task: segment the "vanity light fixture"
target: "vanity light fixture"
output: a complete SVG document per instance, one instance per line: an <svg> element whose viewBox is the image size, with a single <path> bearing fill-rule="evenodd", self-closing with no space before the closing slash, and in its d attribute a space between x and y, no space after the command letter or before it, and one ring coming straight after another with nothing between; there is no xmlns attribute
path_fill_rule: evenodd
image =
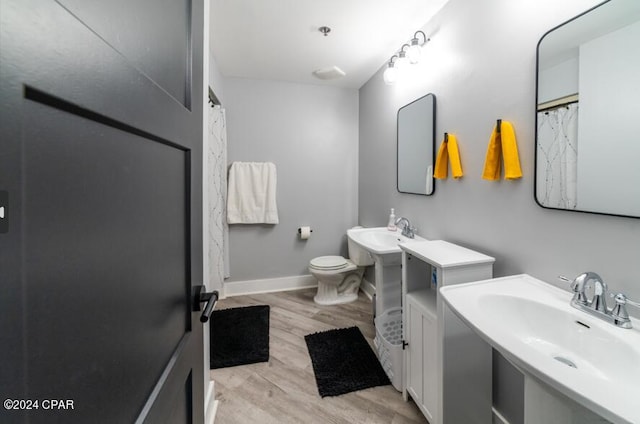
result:
<svg viewBox="0 0 640 424"><path fill-rule="evenodd" d="M431 39L428 39L423 31L416 31L416 32L410 42L411 44L407 51L407 55L408 59L411 64L415 64L419 62L421 57L422 52L421 46L427 43ZM422 34L424 41L422 44L419 44L418 34Z"/></svg>
<svg viewBox="0 0 640 424"><path fill-rule="evenodd" d="M404 67L409 65L409 60L407 56L407 52L405 51L405 47L407 48L411 47L407 44L404 44L398 53L398 57L395 63L395 66L399 71L403 69Z"/></svg>
<svg viewBox="0 0 640 424"><path fill-rule="evenodd" d="M387 69L383 72L383 79L386 85L390 85L394 84L398 77L398 70L395 66L394 59L398 59L398 56L394 55L389 60Z"/></svg>
<svg viewBox="0 0 640 424"><path fill-rule="evenodd" d="M421 30L415 32L415 33L409 44L403 44L397 54L394 54L389 60L387 69L383 72L383 77L385 84L390 85L394 84L397 80L402 69L411 64L416 64L420 61L422 54L422 46L431 40ZM422 34L425 41L421 43L417 35Z"/></svg>

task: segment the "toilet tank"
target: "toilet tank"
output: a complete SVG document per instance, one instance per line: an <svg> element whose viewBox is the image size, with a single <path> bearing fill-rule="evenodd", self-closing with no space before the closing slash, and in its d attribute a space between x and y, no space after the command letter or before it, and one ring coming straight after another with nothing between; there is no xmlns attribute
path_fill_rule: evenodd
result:
<svg viewBox="0 0 640 424"><path fill-rule="evenodd" d="M374 260L370 253L362 248L354 242L347 236L348 246L348 251L350 260L357 266L367 266L374 265Z"/></svg>

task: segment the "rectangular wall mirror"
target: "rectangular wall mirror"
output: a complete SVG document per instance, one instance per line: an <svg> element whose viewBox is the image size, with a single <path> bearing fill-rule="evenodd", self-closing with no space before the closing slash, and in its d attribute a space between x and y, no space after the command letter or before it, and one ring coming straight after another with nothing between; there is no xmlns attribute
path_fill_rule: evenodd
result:
<svg viewBox="0 0 640 424"><path fill-rule="evenodd" d="M435 154L435 95L428 94L400 108L397 115L397 191L404 193L431 195L435 190L435 183L433 177L433 170Z"/></svg>
<svg viewBox="0 0 640 424"><path fill-rule="evenodd" d="M537 89L535 199L542 207L549 208L634 217L640 217L640 123L638 117L638 96L640 85L640 0L609 0L546 33L539 42L537 52Z"/></svg>

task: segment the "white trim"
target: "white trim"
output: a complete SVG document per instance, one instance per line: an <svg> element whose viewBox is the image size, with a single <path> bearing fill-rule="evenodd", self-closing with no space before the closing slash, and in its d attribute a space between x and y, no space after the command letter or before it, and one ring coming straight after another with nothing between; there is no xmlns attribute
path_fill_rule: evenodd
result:
<svg viewBox="0 0 640 424"><path fill-rule="evenodd" d="M208 287L210 266L209 255L209 241L208 237L210 224L208 210L208 200L209 202L207 171L208 173L207 147L209 143L208 130L208 125L209 109L208 102L209 78L209 62L210 58L209 47L209 38L208 36L203 39L203 85L202 89L203 118L202 138L203 142L202 149L203 152L202 157L202 223L202 252L203 256L202 267L203 273L202 284ZM210 24L210 0L204 0L204 33L208 35Z"/></svg>
<svg viewBox="0 0 640 424"><path fill-rule="evenodd" d="M492 424L509 424L509 421L494 407L492 407L493 418L492 422L494 423Z"/></svg>
<svg viewBox="0 0 640 424"><path fill-rule="evenodd" d="M295 276L275 278L265 279L251 280L228 282L223 283L224 295L226 297L253 294L286 291L317 287L317 280L311 275L303 275L299 276Z"/></svg>
<svg viewBox="0 0 640 424"><path fill-rule="evenodd" d="M205 418L204 422L207 424L212 424L214 423L218 405L218 400L215 399L215 382L210 379L207 389L205 397Z"/></svg>
<svg viewBox="0 0 640 424"><path fill-rule="evenodd" d="M363 279L360 286L361 291L367 296L369 300L373 300L373 296L376 292L376 289L374 284L363 278Z"/></svg>
<svg viewBox="0 0 640 424"><path fill-rule="evenodd" d="M202 139L202 225L202 284L206 287L210 284L209 273L210 269L209 254L209 241L208 237L210 224L208 210L209 199L208 192L208 181L207 177L208 173L207 147L209 142L208 135L208 120L209 112L208 102L209 78L209 62L210 58L209 49L209 37L205 36L203 41L202 94L202 112L203 116ZM203 356L204 372L202 377L207 391L204 395L204 412L207 424L213 424L216 408L213 383L209 378L209 326L202 326L203 332ZM204 34L208 34L210 25L210 0L205 0L203 6ZM214 404L210 404L213 398Z"/></svg>

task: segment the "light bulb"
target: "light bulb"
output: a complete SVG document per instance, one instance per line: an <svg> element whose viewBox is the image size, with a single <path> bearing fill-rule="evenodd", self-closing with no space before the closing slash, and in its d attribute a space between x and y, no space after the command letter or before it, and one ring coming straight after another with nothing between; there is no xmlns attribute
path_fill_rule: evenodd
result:
<svg viewBox="0 0 640 424"><path fill-rule="evenodd" d="M398 59L395 62L395 66L398 70L402 70L409 64L409 60L406 55L406 53L404 50L400 51L398 55Z"/></svg>
<svg viewBox="0 0 640 424"><path fill-rule="evenodd" d="M411 40L411 46L408 48L407 53L407 57L409 61L411 64L415 64L419 62L421 58L421 47L418 43L418 40L419 39L415 38Z"/></svg>
<svg viewBox="0 0 640 424"><path fill-rule="evenodd" d="M385 83L385 84L390 85L394 84L397 80L398 76L398 72L397 68L395 68L393 63L390 63L388 68L384 71L383 75L383 79Z"/></svg>

